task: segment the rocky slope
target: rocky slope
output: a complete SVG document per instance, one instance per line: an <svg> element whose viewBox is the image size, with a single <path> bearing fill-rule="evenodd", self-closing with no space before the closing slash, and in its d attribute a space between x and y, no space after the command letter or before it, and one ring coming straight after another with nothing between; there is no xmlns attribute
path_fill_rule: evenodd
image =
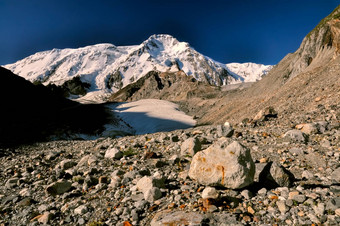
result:
<svg viewBox="0 0 340 226"><path fill-rule="evenodd" d="M340 224L340 164L340 130L339 123L335 121L316 121L312 123L297 126L300 130L292 129L278 116L273 115L265 121L260 118L258 126L247 124L207 126L190 129L127 137L117 139L105 138L92 141L57 141L26 146L15 149L2 150L0 178L0 223L12 225L37 225L41 224L60 225L240 225L250 224L307 225L315 224L336 225ZM207 172L212 170L215 172L213 176ZM330 113L324 112L326 119Z"/></svg>
<svg viewBox="0 0 340 226"><path fill-rule="evenodd" d="M269 68L261 66L256 71L257 75L250 76L243 71L249 71L249 67L242 65L232 65L233 70L243 74L244 77L228 69L230 65L224 65L213 60L203 55L196 51L185 42L181 42L169 35L153 35L141 44L133 46L115 46L111 44L100 44L77 49L54 49L50 51L39 52L13 64L5 65L6 68L30 81L35 82L39 81L45 84L51 84L62 85L66 82L79 77L87 91L93 92L97 90L96 95L89 95L88 98L99 101L104 98L106 92L115 92L129 84L139 79L152 70L157 70L163 72L175 72L181 70L187 75L191 76L200 81L213 85L221 85L245 81L255 81L260 78L258 74L263 74L261 70L266 70ZM85 93L70 89L70 94L78 95L82 95ZM253 65L252 68L257 67Z"/></svg>

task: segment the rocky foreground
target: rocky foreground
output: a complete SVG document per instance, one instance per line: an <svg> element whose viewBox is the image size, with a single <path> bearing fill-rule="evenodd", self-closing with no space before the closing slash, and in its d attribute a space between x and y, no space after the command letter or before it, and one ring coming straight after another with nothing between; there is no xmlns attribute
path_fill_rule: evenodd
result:
<svg viewBox="0 0 340 226"><path fill-rule="evenodd" d="M234 125L205 126L184 130L118 138L103 138L91 141L57 141L24 146L14 149L2 150L0 178L0 225L37 225L41 224L62 225L217 225L271 224L275 225L310 224L340 225L340 129L339 122L331 118L325 121L312 121L302 124L283 124L274 111L268 109L258 115L255 120Z"/></svg>

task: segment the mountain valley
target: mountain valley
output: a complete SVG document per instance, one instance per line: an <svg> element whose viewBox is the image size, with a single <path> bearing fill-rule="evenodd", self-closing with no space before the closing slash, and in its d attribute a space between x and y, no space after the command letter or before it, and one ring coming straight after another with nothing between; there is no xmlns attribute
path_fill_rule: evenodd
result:
<svg viewBox="0 0 340 226"><path fill-rule="evenodd" d="M1 137L4 144L0 148L0 225L153 225L340 225L340 215L340 5L307 35L294 53L290 53L274 66L253 64L219 63L197 52L187 44L167 35L154 35L140 45L120 47L109 44L100 44L77 49L52 50L38 53L0 69L2 84L8 84L2 91L6 116L2 118ZM45 139L32 139L38 136Z"/></svg>

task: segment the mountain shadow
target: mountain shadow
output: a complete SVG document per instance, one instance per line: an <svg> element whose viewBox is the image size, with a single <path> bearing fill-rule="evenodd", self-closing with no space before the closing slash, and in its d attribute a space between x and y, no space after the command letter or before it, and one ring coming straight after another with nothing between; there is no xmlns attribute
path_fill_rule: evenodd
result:
<svg viewBox="0 0 340 226"><path fill-rule="evenodd" d="M52 136L56 138L66 136L73 133L78 133L95 134L101 132L105 123L107 122L110 116L106 109L103 105L84 105L64 98L62 93L57 89L53 89L53 87L46 87L42 85L35 85L21 77L17 76L7 69L0 67L0 79L1 85L0 92L2 100L1 102L0 133L0 147L4 147L23 144L33 142L46 140Z"/></svg>

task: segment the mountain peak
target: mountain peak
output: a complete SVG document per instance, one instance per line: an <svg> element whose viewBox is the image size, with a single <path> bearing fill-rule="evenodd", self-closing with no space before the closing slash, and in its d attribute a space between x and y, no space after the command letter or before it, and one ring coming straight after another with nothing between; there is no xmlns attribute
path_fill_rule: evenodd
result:
<svg viewBox="0 0 340 226"><path fill-rule="evenodd" d="M5 66L15 73L33 82L37 80L46 84L64 85L67 81L71 81L75 79L83 83L85 87L89 87L87 91L92 93L91 95L98 91L97 96L101 96L105 99L105 95L109 93L115 92L141 78L151 71L170 72L176 72L181 71L189 76L193 76L196 80L217 86L240 82L245 80L243 77L231 72L226 65L217 62L203 55L195 50L186 42L181 42L172 36L165 34L153 34L140 45L126 46L115 46L111 44L104 43L75 49L66 49L45 51L28 57L13 64ZM70 92L72 94L77 95L79 94Z"/></svg>

